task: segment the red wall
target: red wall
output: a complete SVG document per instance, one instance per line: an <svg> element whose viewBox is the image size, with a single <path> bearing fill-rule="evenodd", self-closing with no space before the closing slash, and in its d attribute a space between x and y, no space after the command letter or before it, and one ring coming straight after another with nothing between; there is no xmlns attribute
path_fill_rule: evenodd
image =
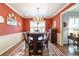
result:
<svg viewBox="0 0 79 59"><path fill-rule="evenodd" d="M30 31L30 20L32 20L32 18L28 18L24 19L24 23L25 27L24 25L24 31ZM47 32L49 28L50 29L52 25L52 19L48 18L44 18L46 22L46 28L45 28Z"/></svg>
<svg viewBox="0 0 79 59"><path fill-rule="evenodd" d="M60 15L58 15L60 14L56 15L56 17L52 18L54 22L55 19L56 23L57 32L60 32Z"/></svg>
<svg viewBox="0 0 79 59"><path fill-rule="evenodd" d="M55 19L56 22L56 24L57 32L61 33L60 32L60 14L66 10L74 5L75 5L75 3L71 3L67 6L61 11L53 17L52 18L52 23Z"/></svg>
<svg viewBox="0 0 79 59"><path fill-rule="evenodd" d="M23 31L23 20L21 16L20 16L16 13L10 8L3 3L0 3L0 16L3 16L5 21L3 24L0 24L0 36L3 35L14 33ZM15 26L7 25L7 17L9 13L13 13L15 16L17 20L17 21L21 23L21 26Z"/></svg>
<svg viewBox="0 0 79 59"><path fill-rule="evenodd" d="M52 26L52 19L50 18L45 18L46 24L46 31L48 31Z"/></svg>
<svg viewBox="0 0 79 59"><path fill-rule="evenodd" d="M24 25L24 31L30 31L30 20L33 18L27 18L25 20L24 18L24 23L25 27Z"/></svg>
<svg viewBox="0 0 79 59"><path fill-rule="evenodd" d="M4 4L2 3L0 3L0 16L3 16L5 20L6 21L2 24L0 24L0 35L4 35L18 32L25 31L30 31L30 20L33 18L27 18L23 20L23 18L16 13L10 8ZM56 20L56 23L57 31L60 32L60 14L66 10L74 5L76 3L71 3L61 11L56 15L53 17L51 18L53 19L47 18L45 18L46 24L46 30L47 32L49 28L50 29L52 26L54 20ZM13 13L16 17L17 21L21 23L21 26L15 26L7 25L7 17L9 13Z"/></svg>

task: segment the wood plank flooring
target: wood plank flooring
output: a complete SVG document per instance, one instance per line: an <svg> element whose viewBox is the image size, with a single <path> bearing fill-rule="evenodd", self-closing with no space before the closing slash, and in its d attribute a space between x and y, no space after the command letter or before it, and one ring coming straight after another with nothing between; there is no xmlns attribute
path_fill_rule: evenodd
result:
<svg viewBox="0 0 79 59"><path fill-rule="evenodd" d="M76 45L66 45L68 44L61 46L57 44L54 45L59 48L60 51L61 49L62 53L63 53L67 56L79 56L79 51L77 49Z"/></svg>
<svg viewBox="0 0 79 59"><path fill-rule="evenodd" d="M76 50L76 46L71 45L67 45L61 46L57 44L49 44L49 50L46 49L46 47L43 51L43 56L79 56L79 51ZM25 42L22 42L16 49L9 54L6 55L9 56L29 56L28 52L28 48L27 47L27 52L25 54Z"/></svg>
<svg viewBox="0 0 79 59"><path fill-rule="evenodd" d="M54 45L49 43L49 48L47 50L46 46L43 50L43 56L64 56L64 54ZM29 56L28 52L28 48L27 46L26 53L25 52L25 43L24 42L20 44L13 52L8 55L11 56Z"/></svg>

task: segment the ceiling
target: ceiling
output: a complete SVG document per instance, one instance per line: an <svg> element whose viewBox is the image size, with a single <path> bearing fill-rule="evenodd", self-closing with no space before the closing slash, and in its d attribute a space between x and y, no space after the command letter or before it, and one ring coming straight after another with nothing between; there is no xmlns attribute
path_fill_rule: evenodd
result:
<svg viewBox="0 0 79 59"><path fill-rule="evenodd" d="M74 8L69 12L79 12L79 3L78 3L73 6Z"/></svg>
<svg viewBox="0 0 79 59"><path fill-rule="evenodd" d="M65 13L79 13L79 3L76 3L75 5L68 9L67 9Z"/></svg>
<svg viewBox="0 0 79 59"><path fill-rule="evenodd" d="M67 4L65 3L8 3L7 5L11 8L13 9L20 15L24 18L33 17L43 17L41 18L51 17L64 6ZM37 8L39 8L39 12L38 13Z"/></svg>

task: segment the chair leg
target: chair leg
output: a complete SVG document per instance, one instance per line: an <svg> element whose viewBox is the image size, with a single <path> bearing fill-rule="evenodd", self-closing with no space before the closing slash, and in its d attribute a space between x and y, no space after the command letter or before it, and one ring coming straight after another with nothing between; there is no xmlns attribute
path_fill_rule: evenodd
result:
<svg viewBox="0 0 79 59"><path fill-rule="evenodd" d="M26 53L26 48L27 48L25 43L25 51Z"/></svg>
<svg viewBox="0 0 79 59"><path fill-rule="evenodd" d="M41 55L42 57L42 52Z"/></svg>
<svg viewBox="0 0 79 59"><path fill-rule="evenodd" d="M41 51L41 57L43 53L43 48Z"/></svg>
<svg viewBox="0 0 79 59"><path fill-rule="evenodd" d="M26 52L26 47L25 49L25 54Z"/></svg>
<svg viewBox="0 0 79 59"><path fill-rule="evenodd" d="M30 55L30 48L29 50L29 57Z"/></svg>

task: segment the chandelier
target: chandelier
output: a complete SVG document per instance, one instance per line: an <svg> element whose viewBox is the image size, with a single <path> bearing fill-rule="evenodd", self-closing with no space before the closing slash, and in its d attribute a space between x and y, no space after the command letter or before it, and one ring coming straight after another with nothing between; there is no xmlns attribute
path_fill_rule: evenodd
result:
<svg viewBox="0 0 79 59"><path fill-rule="evenodd" d="M39 22L43 22L45 20L43 18L39 17L39 8L37 8L37 17L35 17L34 16L33 21Z"/></svg>

